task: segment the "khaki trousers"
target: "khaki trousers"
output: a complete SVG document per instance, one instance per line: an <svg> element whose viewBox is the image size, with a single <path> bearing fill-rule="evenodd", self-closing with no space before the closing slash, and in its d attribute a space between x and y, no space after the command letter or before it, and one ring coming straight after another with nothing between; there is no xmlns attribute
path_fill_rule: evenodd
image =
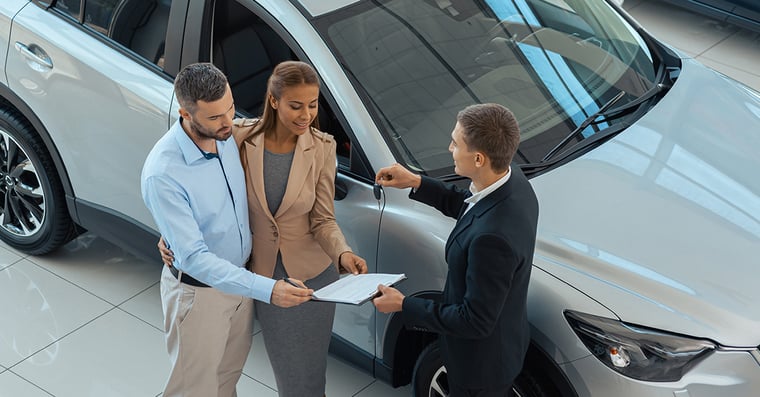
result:
<svg viewBox="0 0 760 397"><path fill-rule="evenodd" d="M253 299L223 293L213 288L196 287L181 283L174 277L168 267L164 266L160 284L167 347L172 367L168 380L163 393L163 397L236 397L236 385L240 377L252 343Z"/></svg>

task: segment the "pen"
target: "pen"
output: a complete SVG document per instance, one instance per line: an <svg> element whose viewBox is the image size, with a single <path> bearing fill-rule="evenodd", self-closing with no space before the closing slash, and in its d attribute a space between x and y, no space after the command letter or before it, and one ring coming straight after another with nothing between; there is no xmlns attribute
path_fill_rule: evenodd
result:
<svg viewBox="0 0 760 397"><path fill-rule="evenodd" d="M295 287L299 288L303 288L303 287L297 284L288 278L286 276L283 280L287 283Z"/></svg>

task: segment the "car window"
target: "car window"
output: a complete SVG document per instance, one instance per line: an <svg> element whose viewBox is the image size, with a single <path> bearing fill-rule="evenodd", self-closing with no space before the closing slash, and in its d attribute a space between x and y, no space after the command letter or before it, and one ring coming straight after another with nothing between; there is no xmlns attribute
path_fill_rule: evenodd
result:
<svg viewBox="0 0 760 397"><path fill-rule="evenodd" d="M81 7L81 0L58 0L55 4L55 8L79 20L80 11Z"/></svg>
<svg viewBox="0 0 760 397"><path fill-rule="evenodd" d="M75 18L80 22L128 49L150 62L162 67L165 49L165 40L171 4L171 0L58 0L53 7L58 10Z"/></svg>
<svg viewBox="0 0 760 397"><path fill-rule="evenodd" d="M454 164L447 149L457 112L471 103L493 102L505 105L515 113L521 128L521 145L515 160L521 163L538 163L562 139L622 91L625 95L617 104L622 105L633 101L654 86L655 70L649 50L630 26L605 3L574 0L550 0L422 1L385 0L381 1L357 1L337 11L318 17L314 24L351 77L399 161L412 168L430 175L450 174ZM602 121L581 131L578 140L610 126L612 122Z"/></svg>
<svg viewBox="0 0 760 397"><path fill-rule="evenodd" d="M247 117L259 117L262 113L268 78L277 64L286 60L299 60L296 55L273 29L253 12L235 1L218 1L215 6L211 45L211 61L227 75L232 90L237 112ZM336 151L341 169L360 176L369 177L368 169L359 158L359 150L352 145L352 141L325 97L325 87L322 87L319 103L319 129L336 137L337 145Z"/></svg>

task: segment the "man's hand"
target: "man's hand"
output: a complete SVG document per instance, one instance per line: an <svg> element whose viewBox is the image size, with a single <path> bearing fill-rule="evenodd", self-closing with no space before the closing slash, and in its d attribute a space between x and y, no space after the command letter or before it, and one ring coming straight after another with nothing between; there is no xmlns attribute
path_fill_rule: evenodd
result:
<svg viewBox="0 0 760 397"><path fill-rule="evenodd" d="M417 189L421 183L421 177L413 173L397 163L390 166L380 169L376 175L375 183L384 187L407 188L411 187Z"/></svg>
<svg viewBox="0 0 760 397"><path fill-rule="evenodd" d="M397 312L402 310L403 305L403 301L405 297L401 292L394 288L382 285L378 285L378 289L379 295L375 297L372 301L379 312L386 313Z"/></svg>
<svg viewBox="0 0 760 397"><path fill-rule="evenodd" d="M159 251L163 262L167 266L171 268L174 260L173 253L166 245L165 241L162 236L161 236L157 245Z"/></svg>
<svg viewBox="0 0 760 397"><path fill-rule="evenodd" d="M275 283L270 300L271 304L284 308L296 306L310 300L314 290L308 288L299 280L289 278L290 281L300 286L298 287L292 285L283 280L279 280Z"/></svg>
<svg viewBox="0 0 760 397"><path fill-rule="evenodd" d="M367 268L366 261L361 257L349 251L346 251L341 254L339 258L339 268L341 273L346 272L354 274L362 274L367 273Z"/></svg>

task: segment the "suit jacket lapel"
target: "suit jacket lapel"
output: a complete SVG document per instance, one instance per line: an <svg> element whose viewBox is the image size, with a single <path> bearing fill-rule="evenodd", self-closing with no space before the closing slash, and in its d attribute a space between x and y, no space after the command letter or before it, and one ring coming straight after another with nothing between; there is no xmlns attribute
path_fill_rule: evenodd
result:
<svg viewBox="0 0 760 397"><path fill-rule="evenodd" d="M512 188L514 184L513 175L505 184L489 194L484 198L479 201L468 211L463 215L460 214L460 217L452 231L447 241L445 251L446 255L448 255L448 251L452 242L454 241L456 237L468 228L476 217L480 217L495 205L502 201L510 195ZM467 203L464 204L462 212L467 207Z"/></svg>
<svg viewBox="0 0 760 397"><path fill-rule="evenodd" d="M273 216L269 211L266 197L263 174L264 142L264 134L262 133L244 141L245 154L247 171L248 182L253 186L253 190L258 201L266 214L273 220Z"/></svg>
<svg viewBox="0 0 760 397"><path fill-rule="evenodd" d="M310 131L298 137L293 159L284 196L275 216L276 217L283 213L296 202L307 178L314 164L314 157L315 153L313 137Z"/></svg>

